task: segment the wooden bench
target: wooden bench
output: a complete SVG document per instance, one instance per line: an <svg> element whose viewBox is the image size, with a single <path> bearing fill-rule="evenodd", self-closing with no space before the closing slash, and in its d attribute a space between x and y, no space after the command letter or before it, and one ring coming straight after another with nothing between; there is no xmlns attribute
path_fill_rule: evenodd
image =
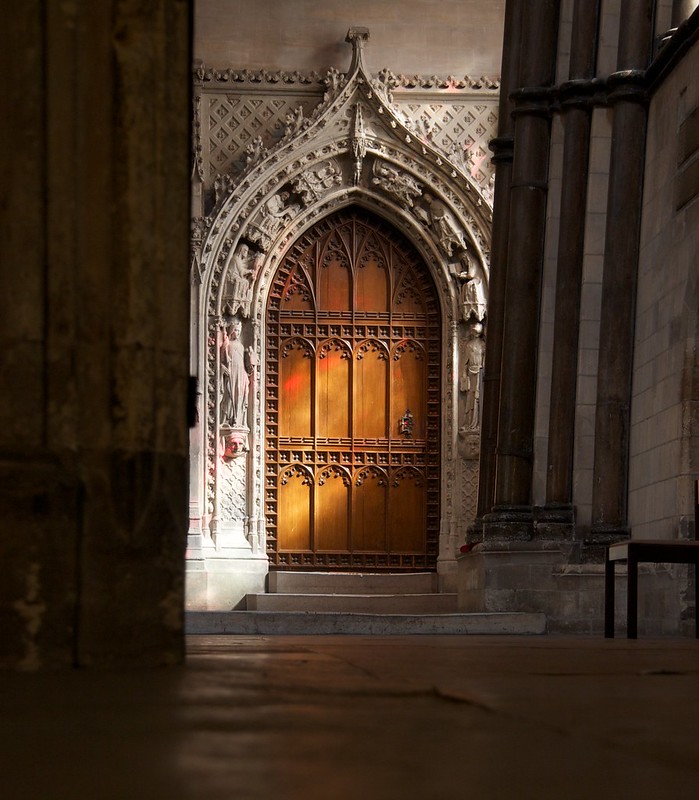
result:
<svg viewBox="0 0 699 800"><path fill-rule="evenodd" d="M682 563L695 565L695 599L696 637L699 638L699 582L697 572L699 561L699 541L695 540L629 540L613 544L607 547L605 563L605 637L614 638L615 584L615 563L626 560L628 567L627 602L627 639L637 639L637 614L638 564L651 562L656 563Z"/></svg>

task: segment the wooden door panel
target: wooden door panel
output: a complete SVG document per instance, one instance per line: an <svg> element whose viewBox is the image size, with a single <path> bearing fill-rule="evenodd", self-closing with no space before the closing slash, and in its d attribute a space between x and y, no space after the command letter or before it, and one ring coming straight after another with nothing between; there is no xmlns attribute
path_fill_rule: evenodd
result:
<svg viewBox="0 0 699 800"><path fill-rule="evenodd" d="M317 436L323 438L335 438L350 437L350 380L351 352L347 346L338 340L331 340L323 343L319 349L316 365L316 392Z"/></svg>
<svg viewBox="0 0 699 800"><path fill-rule="evenodd" d="M285 569L415 570L436 568L439 528L440 313L434 284L416 252L398 232L366 211L348 208L319 222L292 245L278 269L270 289L266 318L267 374L265 417L266 451L266 497L268 554L274 567ZM398 424L409 408L413 416L413 427Z"/></svg>
<svg viewBox="0 0 699 800"><path fill-rule="evenodd" d="M368 312L385 313L389 305L389 277L387 269L387 260L384 249L375 235L371 232L361 244L357 259L357 268L355 272L355 310L361 312Z"/></svg>
<svg viewBox="0 0 699 800"><path fill-rule="evenodd" d="M407 551L422 552L425 546L425 483L422 475L417 470L399 470L392 480L389 496L389 522L388 529L390 549L402 548Z"/></svg>
<svg viewBox="0 0 699 800"><path fill-rule="evenodd" d="M278 514L283 523L279 527L279 549L291 551L311 550L311 534L312 480L307 473L291 468L282 473L280 482Z"/></svg>
<svg viewBox="0 0 699 800"><path fill-rule="evenodd" d="M279 423L281 435L287 437L310 437L312 433L312 369L313 363L311 345L300 340L290 340L285 346L281 363L281 385Z"/></svg>
<svg viewBox="0 0 699 800"><path fill-rule="evenodd" d="M349 477L339 469L329 468L321 472L316 485L315 520L315 534L314 541L316 552L336 552L349 551L349 522L348 518L349 502Z"/></svg>
<svg viewBox="0 0 699 800"><path fill-rule="evenodd" d="M352 498L352 549L359 552L387 552L386 528L387 516L387 481L385 473L373 468L358 471L354 484Z"/></svg>
<svg viewBox="0 0 699 800"><path fill-rule="evenodd" d="M385 350L377 341L362 342L358 347L354 362L353 391L353 437L358 438L387 438L386 404L389 362Z"/></svg>
<svg viewBox="0 0 699 800"><path fill-rule="evenodd" d="M391 420L394 425L408 409L413 414L413 439L424 439L426 435L426 387L425 360L423 351L413 343L401 343L394 351L391 363L392 368L391 383Z"/></svg>

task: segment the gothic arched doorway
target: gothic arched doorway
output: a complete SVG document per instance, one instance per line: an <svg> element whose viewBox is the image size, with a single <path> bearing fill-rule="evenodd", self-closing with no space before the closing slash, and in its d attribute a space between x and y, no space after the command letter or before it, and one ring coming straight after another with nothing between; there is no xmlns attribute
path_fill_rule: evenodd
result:
<svg viewBox="0 0 699 800"><path fill-rule="evenodd" d="M301 236L289 250L276 273L266 309L266 478L265 483L268 551L272 567L286 569L414 570L436 568L439 526L441 318L435 286L419 255L403 236L384 221L355 206L325 218Z"/></svg>

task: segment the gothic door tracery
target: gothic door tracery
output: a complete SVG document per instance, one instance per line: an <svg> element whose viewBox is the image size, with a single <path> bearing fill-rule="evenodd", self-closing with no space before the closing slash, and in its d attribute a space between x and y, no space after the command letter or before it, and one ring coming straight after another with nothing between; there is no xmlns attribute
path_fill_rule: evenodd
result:
<svg viewBox="0 0 699 800"><path fill-rule="evenodd" d="M354 207L319 221L292 246L277 271L268 299L266 319L266 468L265 491L268 548L271 564L279 568L395 570L427 569L436 567L439 519L440 313L434 285L418 254L395 229L367 212Z"/></svg>

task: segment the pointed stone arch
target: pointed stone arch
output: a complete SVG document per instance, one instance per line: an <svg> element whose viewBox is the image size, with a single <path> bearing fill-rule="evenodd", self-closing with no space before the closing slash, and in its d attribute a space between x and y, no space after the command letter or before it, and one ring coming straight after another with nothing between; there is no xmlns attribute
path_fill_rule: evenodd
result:
<svg viewBox="0 0 699 800"><path fill-rule="evenodd" d="M441 309L443 351L441 385L444 411L441 438L443 528L440 535L440 559L453 560L459 470L459 361L465 338L460 291L466 274L478 274L487 298L491 209L476 184L431 144L411 130L390 105L390 86L366 72L361 55L369 33L364 29L350 29L347 39L353 46L352 63L346 77L332 71L326 80L327 90L323 101L307 119L300 113L289 126L286 135L271 149L258 148L237 181L225 183L212 212L196 231L193 260L196 264L194 340L205 412L195 450L200 454L191 479L202 482L208 520L217 547L230 540L234 549L249 548L253 558L265 559L264 417L259 387L264 385L264 312L273 277L292 244L320 219L354 204L381 217L409 240L420 255L435 284ZM257 360L249 405L249 435L236 445L229 463L221 467L221 453L232 452L222 440L219 413L220 344L222 325L235 316L243 320L243 342ZM219 514L222 495L231 513L231 489L222 487L233 479L226 472L239 472L235 533L230 535Z"/></svg>

